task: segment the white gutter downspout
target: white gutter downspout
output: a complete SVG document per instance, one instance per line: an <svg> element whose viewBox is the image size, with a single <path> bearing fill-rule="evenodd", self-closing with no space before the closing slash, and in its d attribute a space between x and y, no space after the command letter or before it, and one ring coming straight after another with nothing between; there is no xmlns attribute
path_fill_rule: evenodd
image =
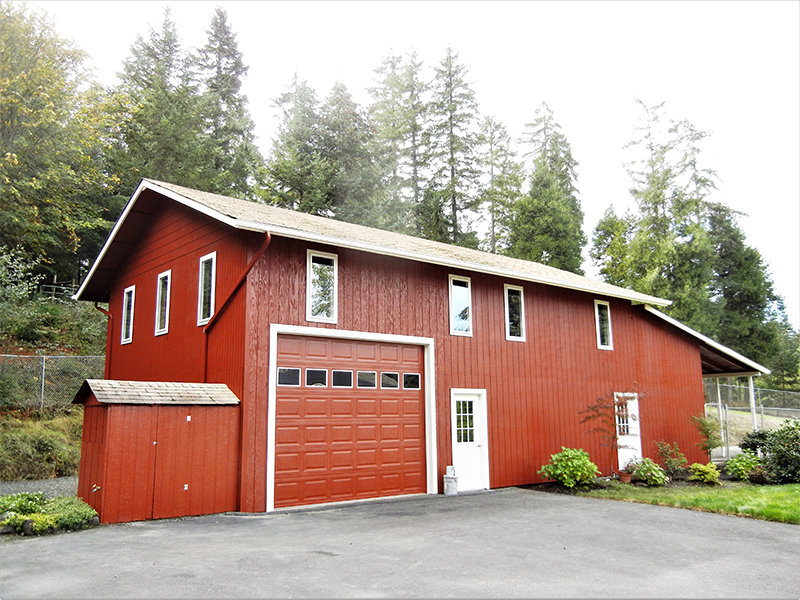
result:
<svg viewBox="0 0 800 600"><path fill-rule="evenodd" d="M752 419L753 431L758 431L759 429L757 420L757 416L755 398L754 383L754 379L751 374L748 378L750 400L750 404Z"/></svg>

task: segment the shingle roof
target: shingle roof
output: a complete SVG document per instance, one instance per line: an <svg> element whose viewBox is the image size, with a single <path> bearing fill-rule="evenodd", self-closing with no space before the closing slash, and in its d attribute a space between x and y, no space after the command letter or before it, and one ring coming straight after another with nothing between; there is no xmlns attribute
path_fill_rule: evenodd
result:
<svg viewBox="0 0 800 600"><path fill-rule="evenodd" d="M112 404L166 405L239 405L239 398L224 384L128 381L87 379L72 402L77 404L84 403L91 392L98 402Z"/></svg>
<svg viewBox="0 0 800 600"><path fill-rule="evenodd" d="M75 297L79 299L99 300L99 286L92 284L90 293L85 293L90 282L139 196L146 190L152 190L235 228L324 243L354 249L528 281L661 306L669 306L670 301L629 290L541 264L358 225L196 190L168 183L144 179L134 193L92 268ZM113 272L113 265L106 265L102 271Z"/></svg>

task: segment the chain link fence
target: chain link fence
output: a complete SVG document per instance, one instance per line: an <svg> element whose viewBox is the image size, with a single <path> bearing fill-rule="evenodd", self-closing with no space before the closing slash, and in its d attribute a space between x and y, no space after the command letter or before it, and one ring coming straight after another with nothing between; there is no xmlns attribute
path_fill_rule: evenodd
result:
<svg viewBox="0 0 800 600"><path fill-rule="evenodd" d="M36 409L41 410L69 405L85 379L102 379L104 375L105 356L36 356L0 355L0 409Z"/></svg>

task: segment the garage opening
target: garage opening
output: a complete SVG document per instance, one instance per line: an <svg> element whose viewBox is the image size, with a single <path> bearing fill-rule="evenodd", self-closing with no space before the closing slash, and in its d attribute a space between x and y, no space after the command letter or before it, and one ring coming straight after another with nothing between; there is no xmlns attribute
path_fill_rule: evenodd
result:
<svg viewBox="0 0 800 600"><path fill-rule="evenodd" d="M293 335L277 335L275 425L274 508L427 492L425 411L424 348L419 345Z"/></svg>

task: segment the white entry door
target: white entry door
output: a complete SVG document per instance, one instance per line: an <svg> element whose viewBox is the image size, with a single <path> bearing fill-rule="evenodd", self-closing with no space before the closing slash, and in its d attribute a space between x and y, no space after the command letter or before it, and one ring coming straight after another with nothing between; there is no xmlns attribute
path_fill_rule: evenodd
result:
<svg viewBox="0 0 800 600"><path fill-rule="evenodd" d="M615 393L617 438L618 438L618 463L621 470L630 460L642 458L642 445L641 441L638 402L638 393Z"/></svg>
<svg viewBox="0 0 800 600"><path fill-rule="evenodd" d="M489 488L488 432L487 419L486 390L451 389L451 424L453 455L453 465L458 481L458 491L465 491Z"/></svg>

